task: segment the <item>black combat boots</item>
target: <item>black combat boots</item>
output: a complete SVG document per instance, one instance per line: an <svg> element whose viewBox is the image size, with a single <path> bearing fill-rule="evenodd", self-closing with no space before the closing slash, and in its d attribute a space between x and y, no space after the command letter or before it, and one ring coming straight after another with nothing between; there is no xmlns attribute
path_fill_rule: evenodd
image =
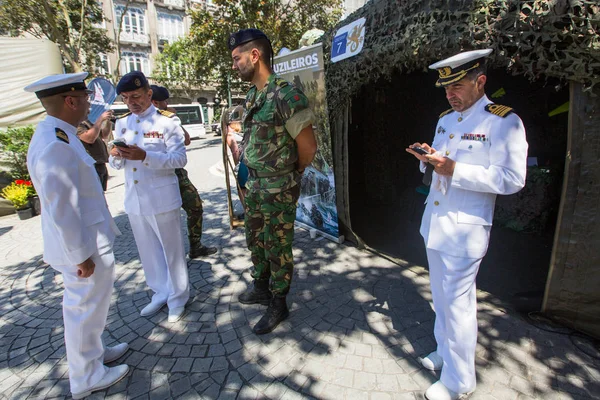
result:
<svg viewBox="0 0 600 400"><path fill-rule="evenodd" d="M254 280L254 285L253 289L249 290L245 293L241 294L238 299L240 303L245 304L256 304L269 305L273 296L269 288L269 279L265 280Z"/></svg>
<svg viewBox="0 0 600 400"><path fill-rule="evenodd" d="M188 255L190 259L211 255L217 252L217 248L215 247L207 247L201 244L191 244L190 246L190 250Z"/></svg>
<svg viewBox="0 0 600 400"><path fill-rule="evenodd" d="M286 319L289 315L289 311L287 305L285 296L281 297L274 296L265 314L254 327L253 330L257 335L265 334L270 332L277 327L280 322Z"/></svg>

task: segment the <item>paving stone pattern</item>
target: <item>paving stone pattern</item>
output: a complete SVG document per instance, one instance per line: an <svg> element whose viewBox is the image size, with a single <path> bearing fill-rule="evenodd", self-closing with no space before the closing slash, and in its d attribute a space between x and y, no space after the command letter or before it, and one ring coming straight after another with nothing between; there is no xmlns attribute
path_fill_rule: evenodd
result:
<svg viewBox="0 0 600 400"><path fill-rule="evenodd" d="M434 350L433 321L427 271L416 265L399 266L369 252L361 251L349 244L338 245L322 238L311 239L306 231L297 228L294 251L297 268L289 297L290 317L271 334L256 337L251 330L266 308L262 306L243 306L235 300L249 285L249 259L242 230L229 231L223 175L219 175L220 139L210 138L194 141L188 152L190 177L202 193L205 211L204 243L220 248L216 255L188 262L193 299L181 321L168 324L166 311L146 319L138 313L150 301L133 236L123 208L123 175L112 171L107 199L122 234L115 244L117 278L105 334L107 345L129 341L131 349L112 366L124 362L132 367L126 379L104 391L94 393L90 399L363 399L378 400L423 399L423 392L438 376L421 368L418 357ZM61 313L62 277L41 260L42 246L39 216L22 222L15 215L0 218L0 399L70 398ZM579 350L573 342L586 349L586 342L538 329L514 312L506 312L491 295L480 291L480 332L477 352L478 386L471 399L579 399L600 398L600 362Z"/></svg>

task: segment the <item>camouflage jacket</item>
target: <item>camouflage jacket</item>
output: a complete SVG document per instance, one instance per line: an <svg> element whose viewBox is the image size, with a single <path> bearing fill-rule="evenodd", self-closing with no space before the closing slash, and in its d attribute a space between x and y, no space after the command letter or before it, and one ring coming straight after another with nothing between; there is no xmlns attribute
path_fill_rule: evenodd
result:
<svg viewBox="0 0 600 400"><path fill-rule="evenodd" d="M265 87L259 91L254 85L249 91L246 97L243 123L244 139L242 145L244 162L248 167L258 171L276 173L296 164L298 157L295 139L302 129L312 124L315 116L309 106L307 97L293 85L273 73L269 77ZM299 177L297 173L291 172L284 175L266 178L251 179L250 186L259 189L266 189L272 192L287 189L299 183Z"/></svg>

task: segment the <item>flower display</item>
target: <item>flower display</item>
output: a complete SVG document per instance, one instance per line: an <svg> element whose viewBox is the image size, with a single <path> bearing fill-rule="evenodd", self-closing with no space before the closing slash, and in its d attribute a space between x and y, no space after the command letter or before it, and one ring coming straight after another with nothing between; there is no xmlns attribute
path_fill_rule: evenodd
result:
<svg viewBox="0 0 600 400"><path fill-rule="evenodd" d="M35 192L33 186L30 181L17 180L4 188L1 193L2 196L12 203L16 210L20 210L29 207L29 199L32 195L32 189L34 194Z"/></svg>

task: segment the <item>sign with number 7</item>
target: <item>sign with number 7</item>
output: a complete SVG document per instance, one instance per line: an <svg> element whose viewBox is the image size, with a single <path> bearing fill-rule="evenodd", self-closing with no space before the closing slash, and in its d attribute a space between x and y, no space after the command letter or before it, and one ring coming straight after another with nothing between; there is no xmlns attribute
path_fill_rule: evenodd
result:
<svg viewBox="0 0 600 400"><path fill-rule="evenodd" d="M365 19L364 17L344 26L337 31L332 41L331 56L331 62L336 62L359 54L363 46L365 38Z"/></svg>

